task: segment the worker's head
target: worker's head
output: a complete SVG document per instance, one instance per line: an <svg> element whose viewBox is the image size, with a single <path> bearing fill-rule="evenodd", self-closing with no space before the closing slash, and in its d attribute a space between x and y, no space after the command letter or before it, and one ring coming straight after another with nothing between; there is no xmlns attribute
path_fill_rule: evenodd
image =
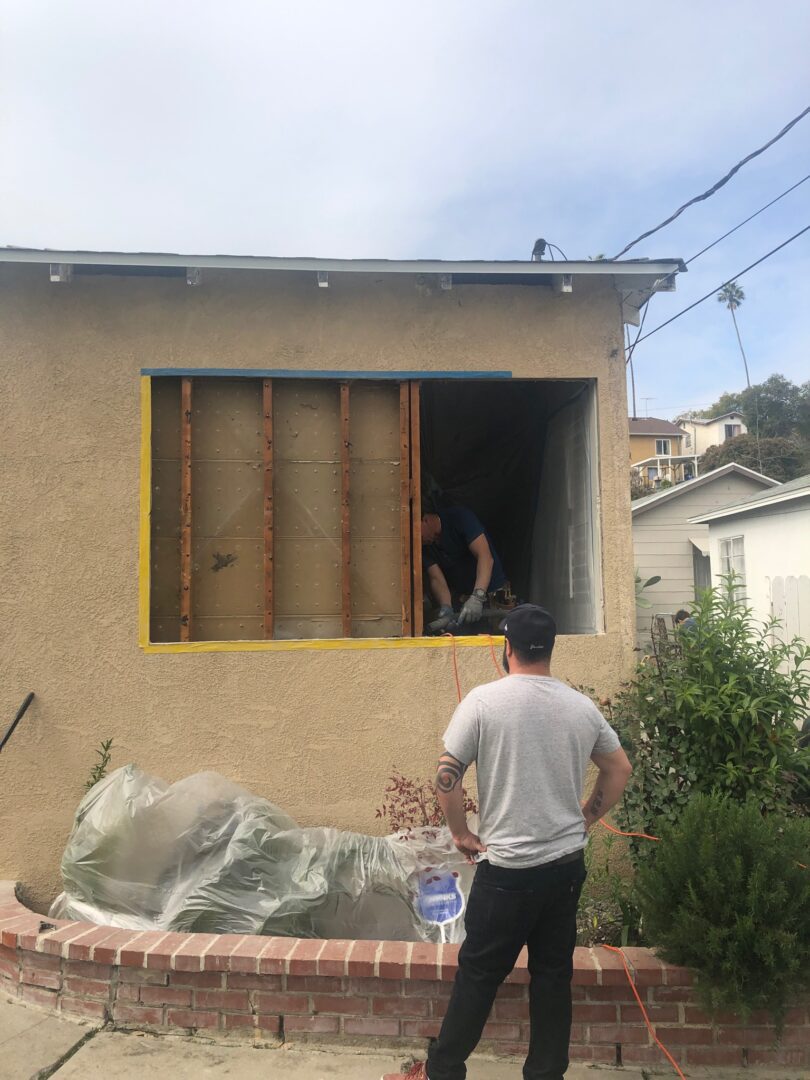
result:
<svg viewBox="0 0 810 1080"><path fill-rule="evenodd" d="M422 514L421 523L421 528L422 544L425 546L432 544L438 539L441 533L441 521L438 514L434 512L427 512Z"/></svg>
<svg viewBox="0 0 810 1080"><path fill-rule="evenodd" d="M674 618L674 622L676 626L680 625L683 622L690 617L689 612L684 609L680 609L675 613Z"/></svg>
<svg viewBox="0 0 810 1080"><path fill-rule="evenodd" d="M556 638L556 625L554 619L546 609L534 604L522 604L513 609L502 622L500 628L505 637L504 654L504 666L507 672L515 673L528 672L540 672L548 670Z"/></svg>

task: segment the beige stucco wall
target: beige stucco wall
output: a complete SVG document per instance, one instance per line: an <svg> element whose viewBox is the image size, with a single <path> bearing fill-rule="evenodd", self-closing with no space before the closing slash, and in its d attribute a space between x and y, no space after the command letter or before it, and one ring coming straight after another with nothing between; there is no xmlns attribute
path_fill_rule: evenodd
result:
<svg viewBox="0 0 810 1080"><path fill-rule="evenodd" d="M617 295L610 281L576 279L573 295L557 295L544 288L492 287L425 288L410 278L332 275L329 289L317 289L312 276L254 272L206 273L202 286L189 288L182 279L82 277L67 285L50 285L46 266L0 268L0 460L0 560L3 568L0 727L4 728L29 688L38 696L0 759L0 878L19 878L31 902L43 907L57 890L59 858L99 740L114 737L114 766L131 761L170 780L203 769L215 769L276 801L302 823L380 831L374 813L393 765L410 774L430 774L455 698L450 648L145 655L137 646L139 438L139 369L144 366L359 369L510 369L520 377L598 378L605 634L559 640L555 671L562 677L609 691L632 663L634 622L624 361ZM463 688L494 677L488 648L458 650Z"/></svg>
<svg viewBox="0 0 810 1080"><path fill-rule="evenodd" d="M677 456L683 452L681 448L682 436L673 435L659 436L634 435L629 438L630 446L630 458L631 464L639 462L656 456L656 443L659 438L668 438L671 442L671 454Z"/></svg>

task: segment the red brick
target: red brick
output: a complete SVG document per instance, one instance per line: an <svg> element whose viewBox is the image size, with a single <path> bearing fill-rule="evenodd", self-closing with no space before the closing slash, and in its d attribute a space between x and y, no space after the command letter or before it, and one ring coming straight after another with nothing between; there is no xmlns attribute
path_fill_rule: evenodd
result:
<svg viewBox="0 0 810 1080"><path fill-rule="evenodd" d="M371 1017L363 1018L346 1018L343 1023L343 1029L346 1035L392 1036L399 1036L400 1026L399 1020L394 1019Z"/></svg>
<svg viewBox="0 0 810 1080"><path fill-rule="evenodd" d="M676 1004L659 1005L645 1004L645 1008L650 1021L654 1025L658 1023L673 1022L679 1022L679 1008ZM622 1024L633 1023L644 1023L638 1003L631 1005L620 1005L621 1013L620 1017ZM577 1007L575 1007L575 1013L578 1019L588 1019L581 1015ZM603 1008L613 1008L613 1006L601 1006ZM591 1008L599 1008L600 1006L588 1006Z"/></svg>
<svg viewBox="0 0 810 1080"><path fill-rule="evenodd" d="M311 975L307 976L287 975L285 987L289 992L311 992L324 993L343 992L344 987L342 978L331 976ZM265 979L276 978L281 982L281 977L266 976ZM261 988L269 990L274 988L268 985Z"/></svg>
<svg viewBox="0 0 810 1080"><path fill-rule="evenodd" d="M233 1030L251 1033L256 1030L257 1018L253 1015L249 1013L222 1013L222 1019L223 1027L227 1030Z"/></svg>
<svg viewBox="0 0 810 1080"><path fill-rule="evenodd" d="M428 1038L434 1038L438 1036L441 1025L440 1020L412 1020L404 1019L402 1022L402 1035L407 1037Z"/></svg>
<svg viewBox="0 0 810 1080"><path fill-rule="evenodd" d="M139 992L140 988L137 984L125 983L119 983L115 991L115 1001L123 1003L132 1003L140 1001Z"/></svg>
<svg viewBox="0 0 810 1080"><path fill-rule="evenodd" d="M314 995L312 1001L312 1011L317 1014L324 1013L334 1013L344 1015L369 1015L369 999L361 997L336 995Z"/></svg>
<svg viewBox="0 0 810 1080"><path fill-rule="evenodd" d="M24 966L20 972L19 981L24 984L41 987L53 990L60 989L62 982L62 976L60 971L55 972L36 969L30 969Z"/></svg>
<svg viewBox="0 0 810 1080"><path fill-rule="evenodd" d="M168 984L174 986L209 989L222 988L224 976L221 972L206 972L172 971L168 973Z"/></svg>
<svg viewBox="0 0 810 1080"><path fill-rule="evenodd" d="M497 1020L526 1020L529 1016L529 1005L528 1001L518 1000L496 1000L493 1015ZM615 1019L615 1009L613 1016L606 1019Z"/></svg>
<svg viewBox="0 0 810 1080"><path fill-rule="evenodd" d="M20 969L16 963L11 963L0 959L0 976L10 980L15 983L19 981Z"/></svg>
<svg viewBox="0 0 810 1080"><path fill-rule="evenodd" d="M284 1020L285 1035L295 1031L325 1034L337 1034L340 1027L340 1018L336 1016L299 1016L293 1015L289 1016L285 1015ZM261 1017L260 1022L264 1027L264 1021Z"/></svg>
<svg viewBox="0 0 810 1080"><path fill-rule="evenodd" d="M810 1064L810 1045L803 1048L782 1048L769 1050L759 1049L752 1049L748 1051L748 1065L770 1065L803 1066Z"/></svg>
<svg viewBox="0 0 810 1080"><path fill-rule="evenodd" d="M274 993L265 993L259 992L256 996L256 1010L263 1013L274 1013L287 1015L288 1013L305 1014L310 1012L309 995Z"/></svg>
<svg viewBox="0 0 810 1080"><path fill-rule="evenodd" d="M714 1041L711 1028L689 1027L670 1027L662 1025L656 1028L658 1037L665 1046L675 1045L688 1046L702 1046L711 1045Z"/></svg>
<svg viewBox="0 0 810 1080"><path fill-rule="evenodd" d="M66 943L63 949L63 955L70 959L87 961L92 959L92 950L95 945L99 944L117 932L113 928L101 926L88 931L76 938Z"/></svg>
<svg viewBox="0 0 810 1080"><path fill-rule="evenodd" d="M192 933L187 935L187 939L174 954L173 961L174 970L199 972L203 970L202 965L202 954L210 949L215 948L214 944L221 935L215 934Z"/></svg>
<svg viewBox="0 0 810 1080"><path fill-rule="evenodd" d="M513 984L503 983L498 990L497 999L528 1000L528 987L524 984ZM451 993L451 987L447 990Z"/></svg>
<svg viewBox="0 0 810 1080"><path fill-rule="evenodd" d="M411 943L396 941L384 941L378 962L378 972L380 978L403 979L406 975L406 969L411 947Z"/></svg>
<svg viewBox="0 0 810 1080"><path fill-rule="evenodd" d="M658 986L651 990L656 1002L666 1002L691 1003L693 1000L693 996L689 988L685 986Z"/></svg>
<svg viewBox="0 0 810 1080"><path fill-rule="evenodd" d="M353 994L381 996L399 996L410 993L421 994L421 988L426 988L428 993L432 992L437 984L417 982L403 982L378 978L349 978L347 986L347 992ZM290 977L287 978L288 986L291 990Z"/></svg>
<svg viewBox="0 0 810 1080"><path fill-rule="evenodd" d="M333 939L325 942L324 946L318 957L317 964L318 974L325 976L336 976L340 977L348 973L347 960L354 942L343 939Z"/></svg>
<svg viewBox="0 0 810 1080"><path fill-rule="evenodd" d="M228 970L248 974L258 973L258 958L266 945L266 938L254 935L243 937L243 941L230 953ZM213 946L212 952L216 950L217 946Z"/></svg>
<svg viewBox="0 0 810 1080"><path fill-rule="evenodd" d="M449 999L433 999L429 1002L430 1006L430 1017L443 1019L447 1011L449 1003ZM508 1004L517 1004L519 1003L511 1002Z"/></svg>
<svg viewBox="0 0 810 1080"><path fill-rule="evenodd" d="M124 1024L143 1024L153 1026L163 1026L163 1010L159 1008L148 1008L131 1005L120 1005L116 1004L113 1008L113 1022Z"/></svg>
<svg viewBox="0 0 810 1080"><path fill-rule="evenodd" d="M643 948L625 947L623 952L630 965L634 980L637 986L661 985L664 981L663 972L664 966L651 950Z"/></svg>
<svg viewBox="0 0 810 1080"><path fill-rule="evenodd" d="M810 1054L810 1027L803 1025L798 1026L789 1026L784 1029L781 1037L780 1042L788 1046L805 1046ZM775 1032L773 1036L775 1042Z"/></svg>
<svg viewBox="0 0 810 1080"><path fill-rule="evenodd" d="M195 990L194 995L195 1008L226 1010L233 1012L249 1011L250 1007L247 990Z"/></svg>
<svg viewBox="0 0 810 1080"><path fill-rule="evenodd" d="M0 959L13 962L17 960L18 955L16 949L8 948L0 945Z"/></svg>
<svg viewBox="0 0 810 1080"><path fill-rule="evenodd" d="M317 974L317 958L326 943L322 940L316 939L299 939L287 962L287 969L289 974L300 975L312 975Z"/></svg>
<svg viewBox="0 0 810 1080"><path fill-rule="evenodd" d="M635 998L629 985L625 981L624 985L604 987L599 986L587 987L587 1001L595 1003L615 1002L631 1004L635 1002ZM646 1005L651 989L639 989L639 995ZM656 988L656 995L659 990Z"/></svg>
<svg viewBox="0 0 810 1080"><path fill-rule="evenodd" d="M598 975L598 985L603 986L623 985L628 983L626 971L620 955L602 947L594 950L594 958L599 968Z"/></svg>
<svg viewBox="0 0 810 1080"><path fill-rule="evenodd" d="M227 987L231 989L254 989L270 991L277 991L283 988L283 977L279 975L261 975L227 974L226 979Z"/></svg>
<svg viewBox="0 0 810 1080"><path fill-rule="evenodd" d="M24 968L44 970L52 972L59 972L63 963L59 956L41 954L33 952L23 952L21 955L21 961Z"/></svg>
<svg viewBox="0 0 810 1080"><path fill-rule="evenodd" d="M166 936L165 932L153 931L143 931L127 946L121 949L118 961L120 965L128 967L137 967L141 968L145 966L145 954Z"/></svg>
<svg viewBox="0 0 810 1080"><path fill-rule="evenodd" d="M453 984L426 980L406 980L402 983L391 981L389 985L394 988L391 992L397 994L401 993L405 996L409 996L444 998L449 998L453 990Z"/></svg>
<svg viewBox="0 0 810 1080"><path fill-rule="evenodd" d="M660 1049L656 1046L637 1046L632 1044L622 1043L622 1061L624 1065L641 1064L659 1064L665 1066L671 1073L671 1066ZM676 1054L672 1056L677 1060Z"/></svg>
<svg viewBox="0 0 810 1080"><path fill-rule="evenodd" d="M485 1026L483 1032L483 1039L488 1040L518 1040L520 1037L520 1025L515 1023L500 1023L496 1021L490 1021Z"/></svg>
<svg viewBox="0 0 810 1080"><path fill-rule="evenodd" d="M664 973L665 981L667 986L691 986L694 980L692 974L687 968L664 964Z"/></svg>
<svg viewBox="0 0 810 1080"><path fill-rule="evenodd" d="M454 981L458 968L458 954L461 946L457 944L444 944L441 946L440 961L440 977L442 981Z"/></svg>
<svg viewBox="0 0 810 1080"><path fill-rule="evenodd" d="M62 956L66 942L91 928L90 924L78 922L70 922L56 930L46 935L39 940L37 949L38 953Z"/></svg>
<svg viewBox="0 0 810 1080"><path fill-rule="evenodd" d="M25 985L20 986L20 996L22 1000L50 1009L56 1010L58 1000L56 991Z"/></svg>
<svg viewBox="0 0 810 1080"><path fill-rule="evenodd" d="M704 1026L712 1026L713 1020L711 1016L702 1009L696 1006L685 1005L684 1010L684 1023ZM666 1006L658 1006L663 1008Z"/></svg>
<svg viewBox="0 0 810 1080"><path fill-rule="evenodd" d="M399 997L381 997L372 999L372 1014L379 1016L389 1016L407 1018L419 1018L428 1016L430 1002L425 998L397 996Z"/></svg>
<svg viewBox="0 0 810 1080"><path fill-rule="evenodd" d="M218 1014L214 1012L205 1012L201 1011L169 1009L167 1013L167 1023L171 1026L194 1029L205 1028L218 1028Z"/></svg>
<svg viewBox="0 0 810 1080"><path fill-rule="evenodd" d="M110 982L99 980L86 979L75 977L69 977L65 979L64 988L66 992L86 997L95 997L105 999L109 998L111 986Z"/></svg>
<svg viewBox="0 0 810 1080"><path fill-rule="evenodd" d="M614 1025L591 1025L589 1031L590 1043L607 1043L611 1044L622 1043L648 1044L649 1038L647 1030L644 1026Z"/></svg>
<svg viewBox="0 0 810 1080"><path fill-rule="evenodd" d="M182 1007L190 1007L192 1003L192 991L188 989L181 989L172 987L143 985L140 989L140 1001L147 1005L168 1005Z"/></svg>
<svg viewBox="0 0 810 1080"><path fill-rule="evenodd" d="M712 1065L720 1066L727 1065L740 1067L744 1065L741 1049L737 1049L722 1047L708 1046L704 1047L688 1047L686 1052L689 1066ZM679 1061L679 1054L672 1055ZM667 1045L666 1039L661 1040Z"/></svg>
<svg viewBox="0 0 810 1080"><path fill-rule="evenodd" d="M376 941L355 941L352 947L347 960L347 972L350 976L361 977L372 977L375 973L375 961L378 951L381 951L381 943Z"/></svg>
<svg viewBox="0 0 810 1080"><path fill-rule="evenodd" d="M409 977L430 980L439 978L439 947L433 944L420 942L414 944L411 954L410 962Z"/></svg>
<svg viewBox="0 0 810 1080"><path fill-rule="evenodd" d="M168 935L149 949L145 956L144 966L148 969L167 970L171 968L171 960L173 953L185 942L185 935L178 933L169 933ZM123 956L127 950L123 948L121 955Z"/></svg>
<svg viewBox="0 0 810 1080"><path fill-rule="evenodd" d="M256 1030L262 1034L273 1035L279 1035L281 1019L277 1016L265 1015L256 1016L257 1027ZM225 1020L228 1014L223 1014Z"/></svg>
<svg viewBox="0 0 810 1080"><path fill-rule="evenodd" d="M271 938L266 944L258 960L258 974L283 974L287 971L286 960L298 943L298 939L292 938Z"/></svg>
<svg viewBox="0 0 810 1080"><path fill-rule="evenodd" d="M166 985L168 982L168 974L161 971L149 971L139 968L125 968L123 967L119 969L119 982L139 984L160 985Z"/></svg>
<svg viewBox="0 0 810 1080"><path fill-rule="evenodd" d="M586 1003L576 1003L573 1008L573 1017L575 1022L582 1023L594 1022L603 1023L616 1023L618 1019L617 1014L617 1005L609 1003L596 1004ZM629 1018L631 1022L641 1019L637 1006L635 1015ZM627 1021L627 1017L622 1014L621 1021Z"/></svg>
<svg viewBox="0 0 810 1080"><path fill-rule="evenodd" d="M776 1041L774 1030L764 1027L757 1028L732 1027L717 1029L717 1044L722 1045L731 1045L743 1047L772 1044Z"/></svg>
<svg viewBox="0 0 810 1080"><path fill-rule="evenodd" d="M63 962L63 971L66 976L72 976L81 978L85 978L109 982L112 978L112 974L113 968L109 965L105 965L91 962L79 961L72 961L68 960Z"/></svg>
<svg viewBox="0 0 810 1080"><path fill-rule="evenodd" d="M18 932L23 933L31 930L33 923L29 917L18 917L12 919L5 923L0 933L0 944L12 949L16 949L18 944Z"/></svg>
<svg viewBox="0 0 810 1080"><path fill-rule="evenodd" d="M573 985L596 985L598 981L598 971L592 950L582 947L576 947L574 953Z"/></svg>
<svg viewBox="0 0 810 1080"><path fill-rule="evenodd" d="M69 1014L106 1020L108 1014L108 1010L106 1002L90 1000L80 997L75 997L62 993L61 1000L61 1011Z"/></svg>
<svg viewBox="0 0 810 1080"><path fill-rule="evenodd" d="M92 960L101 964L112 964L116 962L119 950L130 944L139 936L139 932L119 930L113 935L94 947L92 953Z"/></svg>

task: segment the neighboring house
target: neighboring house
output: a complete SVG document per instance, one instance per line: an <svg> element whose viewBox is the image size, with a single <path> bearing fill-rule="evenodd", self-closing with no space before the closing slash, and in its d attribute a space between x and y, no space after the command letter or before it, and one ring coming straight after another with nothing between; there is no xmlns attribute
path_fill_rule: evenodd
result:
<svg viewBox="0 0 810 1080"><path fill-rule="evenodd" d="M758 620L764 621L773 616L783 624L779 635L787 640L797 635L810 642L810 474L692 519L693 525L708 528L713 580L732 571L739 577L747 602Z"/></svg>
<svg viewBox="0 0 810 1080"><path fill-rule="evenodd" d="M21 879L34 903L46 903L55 890L62 847L99 740L114 737L113 765L132 760L169 780L212 768L278 803L302 823L378 831L375 812L393 767L418 777L431 769L456 698L450 640L424 636L420 517L421 489L472 507L487 524L518 596L547 603L560 624L556 674L609 693L632 668L634 635L623 327L682 264L677 261L533 262L343 260L0 250L0 452L4 465L0 518L5 578L0 714L10 718L31 688L38 697L3 753L0 877ZM457 639L462 689L496 677L488 636Z"/></svg>
<svg viewBox="0 0 810 1080"><path fill-rule="evenodd" d="M697 464L694 455L685 456L683 450L684 432L675 423L659 418L634 418L628 420L631 468L637 475L643 485L653 491L663 482L674 484L691 478L697 474Z"/></svg>
<svg viewBox="0 0 810 1080"><path fill-rule="evenodd" d="M709 447L719 445L739 435L747 434L748 430L739 411L732 411L713 418L678 417L675 422L685 435L684 444L684 452L702 456Z"/></svg>
<svg viewBox="0 0 810 1080"><path fill-rule="evenodd" d="M643 596L653 604L650 608L637 607L637 629L640 641L649 640L651 621L657 614L670 616L696 599L700 590L712 585L709 555L709 525L694 523L695 514L717 509L763 491L769 492L777 487L776 481L735 463L731 463L689 481L633 501L631 505L634 561L643 581L660 574L661 581L645 590Z"/></svg>

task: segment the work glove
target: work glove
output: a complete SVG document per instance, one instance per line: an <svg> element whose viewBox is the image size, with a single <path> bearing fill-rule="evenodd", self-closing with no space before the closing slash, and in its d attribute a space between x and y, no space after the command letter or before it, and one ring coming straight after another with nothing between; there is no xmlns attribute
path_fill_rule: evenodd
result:
<svg viewBox="0 0 810 1080"><path fill-rule="evenodd" d="M455 618L455 614L453 608L448 605L440 605L438 618L428 624L428 631L432 633L436 633L446 628Z"/></svg>
<svg viewBox="0 0 810 1080"><path fill-rule="evenodd" d="M482 618L486 596L486 592L482 589L475 589L473 593L464 604L461 610L458 621L460 625L476 623Z"/></svg>

